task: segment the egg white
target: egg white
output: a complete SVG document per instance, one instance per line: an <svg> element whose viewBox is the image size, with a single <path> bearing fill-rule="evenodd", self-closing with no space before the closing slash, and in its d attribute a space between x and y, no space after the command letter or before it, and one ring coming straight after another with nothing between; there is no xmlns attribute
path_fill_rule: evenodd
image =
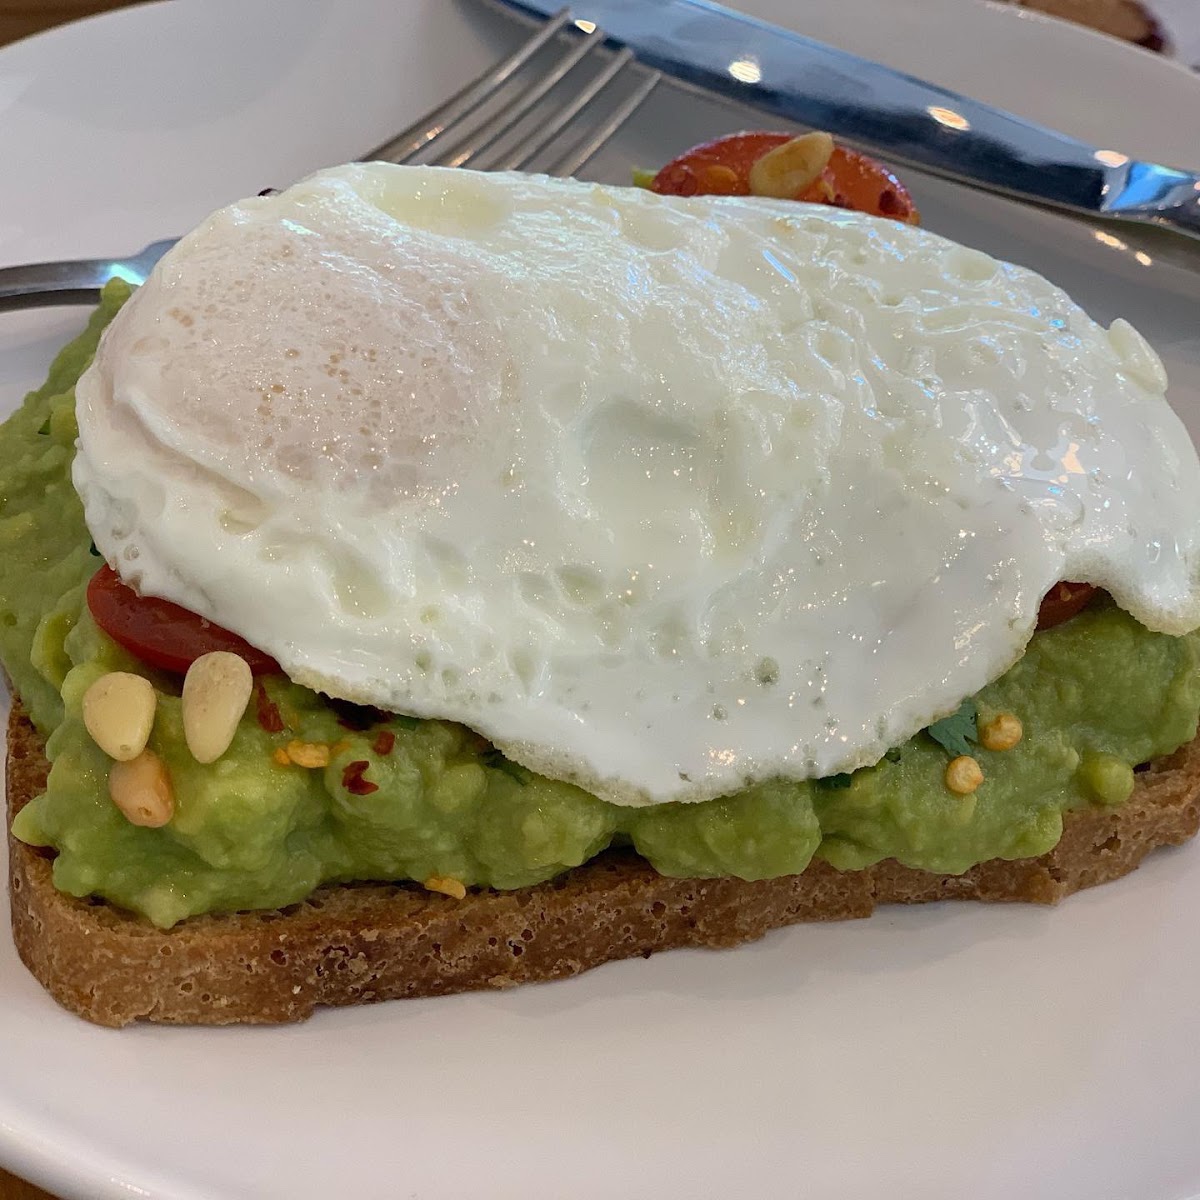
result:
<svg viewBox="0 0 1200 1200"><path fill-rule="evenodd" d="M1166 380L1154 351L1123 321L1105 331L1044 278L914 228L830 208L738 198L661 198L644 191L541 178L369 164L327 170L278 195L243 201L215 214L172 251L114 321L77 389L80 435L74 475L97 547L134 586L190 607L274 655L293 679L340 697L472 726L520 763L624 804L706 800L766 777L818 777L868 764L1000 674L1022 653L1044 591L1062 577L1101 584L1148 627L1179 634L1200 624L1200 464L1164 395Z"/></svg>

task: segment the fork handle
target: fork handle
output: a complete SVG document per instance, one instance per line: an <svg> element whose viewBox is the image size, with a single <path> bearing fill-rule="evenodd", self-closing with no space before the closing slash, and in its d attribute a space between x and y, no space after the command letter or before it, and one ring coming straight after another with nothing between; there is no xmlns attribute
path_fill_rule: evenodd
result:
<svg viewBox="0 0 1200 1200"><path fill-rule="evenodd" d="M98 303L102 286L111 279L126 275L120 265L111 261L84 260L46 263L0 268L0 311L5 311L44 306Z"/></svg>

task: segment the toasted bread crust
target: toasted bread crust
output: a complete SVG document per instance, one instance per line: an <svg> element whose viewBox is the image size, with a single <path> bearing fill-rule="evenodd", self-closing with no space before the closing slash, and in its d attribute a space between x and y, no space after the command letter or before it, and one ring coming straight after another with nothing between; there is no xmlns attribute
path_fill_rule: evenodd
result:
<svg viewBox="0 0 1200 1200"><path fill-rule="evenodd" d="M1161 53L1171 53L1173 49L1161 24L1140 0L1009 0L1024 7L1046 14L1087 26L1095 30Z"/></svg>
<svg viewBox="0 0 1200 1200"><path fill-rule="evenodd" d="M986 862L959 876L936 875L886 861L864 871L840 872L818 861L801 875L750 884L736 879L682 880L660 876L633 854L611 852L553 882L513 892L480 890L459 901L408 885L330 886L287 910L193 917L168 932L104 903L77 900L53 888L49 856L9 837L13 934L21 959L62 1006L97 1024L118 1028L136 1020L184 1024L278 1023L306 1019L316 1007L435 995L566 977L609 961L676 947L729 947L761 937L769 929L797 922L867 917L877 904L959 899L1053 903L1079 889L1115 879L1135 869L1150 849L1186 842L1200 827L1200 738L1138 775L1133 797L1122 807L1070 813L1060 845L1037 859ZM8 725L7 799L9 819L45 786L44 743L17 705Z"/></svg>

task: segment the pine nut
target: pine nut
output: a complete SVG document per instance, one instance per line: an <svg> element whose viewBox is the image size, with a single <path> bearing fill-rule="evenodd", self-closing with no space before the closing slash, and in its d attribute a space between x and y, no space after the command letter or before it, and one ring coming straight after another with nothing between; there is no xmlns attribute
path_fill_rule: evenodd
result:
<svg viewBox="0 0 1200 1200"><path fill-rule="evenodd" d="M110 672L95 680L83 695L82 710L85 727L99 748L116 761L128 761L136 758L145 748L153 726L157 700L156 692L150 682L141 676L125 672Z"/></svg>
<svg viewBox="0 0 1200 1200"><path fill-rule="evenodd" d="M1023 738L1023 725L1019 718L1011 712L1001 712L990 721L979 726L978 730L980 743L987 749L993 751L1004 751L1014 748Z"/></svg>
<svg viewBox="0 0 1200 1200"><path fill-rule="evenodd" d="M798 197L818 179L829 163L834 147L833 138L826 132L812 132L792 139L763 155L751 167L748 181L751 194L756 196L789 199Z"/></svg>
<svg viewBox="0 0 1200 1200"><path fill-rule="evenodd" d="M194 759L203 764L214 762L224 754L229 747L250 699L253 687L252 672L245 660L237 654L224 651L214 651L197 658L188 669L183 685L181 707L185 739Z"/></svg>
<svg viewBox="0 0 1200 1200"><path fill-rule="evenodd" d="M958 795L968 795L976 791L984 780L983 772L975 758L966 755L957 757L950 762L945 770L944 781L947 788Z"/></svg>
<svg viewBox="0 0 1200 1200"><path fill-rule="evenodd" d="M174 814L174 799L168 772L162 760L151 750L144 750L135 758L128 761L116 761L111 768L109 776L109 790L112 801L131 824L152 828L165 826Z"/></svg>

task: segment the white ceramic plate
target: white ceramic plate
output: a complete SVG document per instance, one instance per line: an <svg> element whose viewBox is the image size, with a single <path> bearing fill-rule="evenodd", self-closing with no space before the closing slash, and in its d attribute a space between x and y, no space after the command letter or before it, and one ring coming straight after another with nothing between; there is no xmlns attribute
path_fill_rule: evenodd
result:
<svg viewBox="0 0 1200 1200"><path fill-rule="evenodd" d="M563 984L322 1014L298 1028L99 1031L61 1012L22 969L6 936L0 936L0 1161L68 1197L381 1198L719 1197L766 1196L1098 1200L1177 1200L1200 1193L1200 1072L1195 1007L1200 991L1200 847L1156 855L1134 878L1075 898L1057 911L943 905L881 913L869 922L788 929L734 953L679 952L612 966ZM187 227L216 205L363 151L478 71L517 36L504 20L446 0L216 1L130 9L14 46L0 55L0 261L123 252ZM1200 145L1200 81L1148 55L1052 21L960 0L744 0L745 8L1107 145L1184 164ZM1200 276L1164 260L1179 253L1097 242L1087 227L911 176L928 226L1034 266L1070 289L1100 319L1130 315L1162 351L1174 378L1173 399L1200 433ZM591 170L613 180L746 119L719 106L664 93ZM0 403L10 408L83 319L80 309L0 317Z"/></svg>

